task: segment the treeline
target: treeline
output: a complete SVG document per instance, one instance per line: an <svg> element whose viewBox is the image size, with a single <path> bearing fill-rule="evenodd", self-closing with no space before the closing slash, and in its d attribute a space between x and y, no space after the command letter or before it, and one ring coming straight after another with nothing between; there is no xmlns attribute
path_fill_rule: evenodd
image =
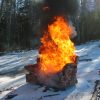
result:
<svg viewBox="0 0 100 100"><path fill-rule="evenodd" d="M39 35L41 31L41 26L40 28L41 20L42 16L41 11L42 2L37 3L35 0L31 1L33 0L1 0L0 5L0 51L9 50L15 50L36 48L38 47L40 43L39 42L40 35Z"/></svg>
<svg viewBox="0 0 100 100"><path fill-rule="evenodd" d="M74 24L76 27L77 32L77 36L74 41L77 43L75 44L79 44L87 42L93 40L100 40L100 9L96 9L96 7L92 10L90 12L87 8L86 5L87 1L86 3L87 0L83 0L82 4L81 5L81 9L79 15L73 19ZM95 5L97 6L99 5Z"/></svg>
<svg viewBox="0 0 100 100"><path fill-rule="evenodd" d="M40 43L40 38L42 35L42 27L43 19L48 16L44 16L43 12L42 11L43 7L42 0L1 0L0 5L0 51L11 50L31 49L35 49L39 47ZM78 34L74 41L78 44L83 43L87 41L98 39L100 39L100 11L96 11L96 10L92 12L88 12L85 8L84 3L84 1L81 7L81 9L78 13L77 16L72 16L72 20L76 29Z"/></svg>

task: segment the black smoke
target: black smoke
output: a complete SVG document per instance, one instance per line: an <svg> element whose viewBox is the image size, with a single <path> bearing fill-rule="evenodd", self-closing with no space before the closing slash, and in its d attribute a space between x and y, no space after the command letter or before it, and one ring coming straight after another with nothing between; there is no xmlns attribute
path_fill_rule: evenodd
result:
<svg viewBox="0 0 100 100"><path fill-rule="evenodd" d="M77 12L78 8L78 0L44 0L43 13L44 13L43 16L44 14L43 20L44 18L43 22L43 26L47 26L48 24L52 23L53 20L55 16L61 16L66 17L66 18L70 16L74 16Z"/></svg>
<svg viewBox="0 0 100 100"><path fill-rule="evenodd" d="M78 7L78 3L77 0L45 0L45 5L46 3L49 8L48 13L50 13L50 14L55 16L63 14L63 15L67 15L65 14L70 15L74 15L76 12Z"/></svg>

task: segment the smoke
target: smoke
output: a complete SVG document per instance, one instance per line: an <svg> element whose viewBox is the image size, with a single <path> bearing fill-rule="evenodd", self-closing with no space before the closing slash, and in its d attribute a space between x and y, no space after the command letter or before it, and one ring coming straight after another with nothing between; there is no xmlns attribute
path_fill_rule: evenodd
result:
<svg viewBox="0 0 100 100"><path fill-rule="evenodd" d="M68 18L70 16L72 16L76 14L78 9L78 0L44 0L43 13L44 17L43 15L43 20L42 25L43 23L42 27L44 27L46 29L48 25L49 24L53 22L54 21L54 17L57 16L62 16Z"/></svg>
<svg viewBox="0 0 100 100"><path fill-rule="evenodd" d="M67 15L65 14L69 15L72 15L76 13L78 7L78 3L77 0L45 0L45 4L47 4L49 8L48 13L50 13L50 14L55 16L56 15L62 15L60 14Z"/></svg>

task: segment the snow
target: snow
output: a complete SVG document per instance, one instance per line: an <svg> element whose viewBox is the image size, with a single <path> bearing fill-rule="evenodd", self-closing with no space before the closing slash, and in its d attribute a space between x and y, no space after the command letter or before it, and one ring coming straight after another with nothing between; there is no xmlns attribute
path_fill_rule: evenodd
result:
<svg viewBox="0 0 100 100"><path fill-rule="evenodd" d="M79 57L78 69L77 74L78 84L77 82L76 86L70 87L63 91L60 91L56 92L51 89L46 91L47 92L43 92L44 89L45 91L45 87L37 86L39 85L34 85L26 83L24 69L23 71L24 66L28 64L32 64L36 63L36 59L38 54L38 51L37 50L33 50L25 52L21 52L17 53L15 52L6 54L2 56L0 56L0 99L3 100L10 94L18 94L11 100L90 100L92 96L92 94L94 90L95 82L96 80L100 80L100 41L94 41L96 42L91 42L81 45L75 47L77 48L76 52Z"/></svg>

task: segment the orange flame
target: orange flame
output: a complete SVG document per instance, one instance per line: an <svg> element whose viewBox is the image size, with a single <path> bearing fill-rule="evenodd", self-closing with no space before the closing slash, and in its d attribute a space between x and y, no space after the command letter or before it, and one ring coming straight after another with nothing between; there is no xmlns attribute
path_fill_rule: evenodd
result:
<svg viewBox="0 0 100 100"><path fill-rule="evenodd" d="M42 39L41 38L42 46L40 48L40 60L39 64L40 68L41 71L47 74L54 73L56 73L62 70L65 65L69 63L75 63L76 54L74 53L75 49L74 45L70 39L71 34L73 30L72 29L68 22L64 22L66 21L62 18L64 17L56 17L56 20L50 25L48 25L48 33L45 33Z"/></svg>

